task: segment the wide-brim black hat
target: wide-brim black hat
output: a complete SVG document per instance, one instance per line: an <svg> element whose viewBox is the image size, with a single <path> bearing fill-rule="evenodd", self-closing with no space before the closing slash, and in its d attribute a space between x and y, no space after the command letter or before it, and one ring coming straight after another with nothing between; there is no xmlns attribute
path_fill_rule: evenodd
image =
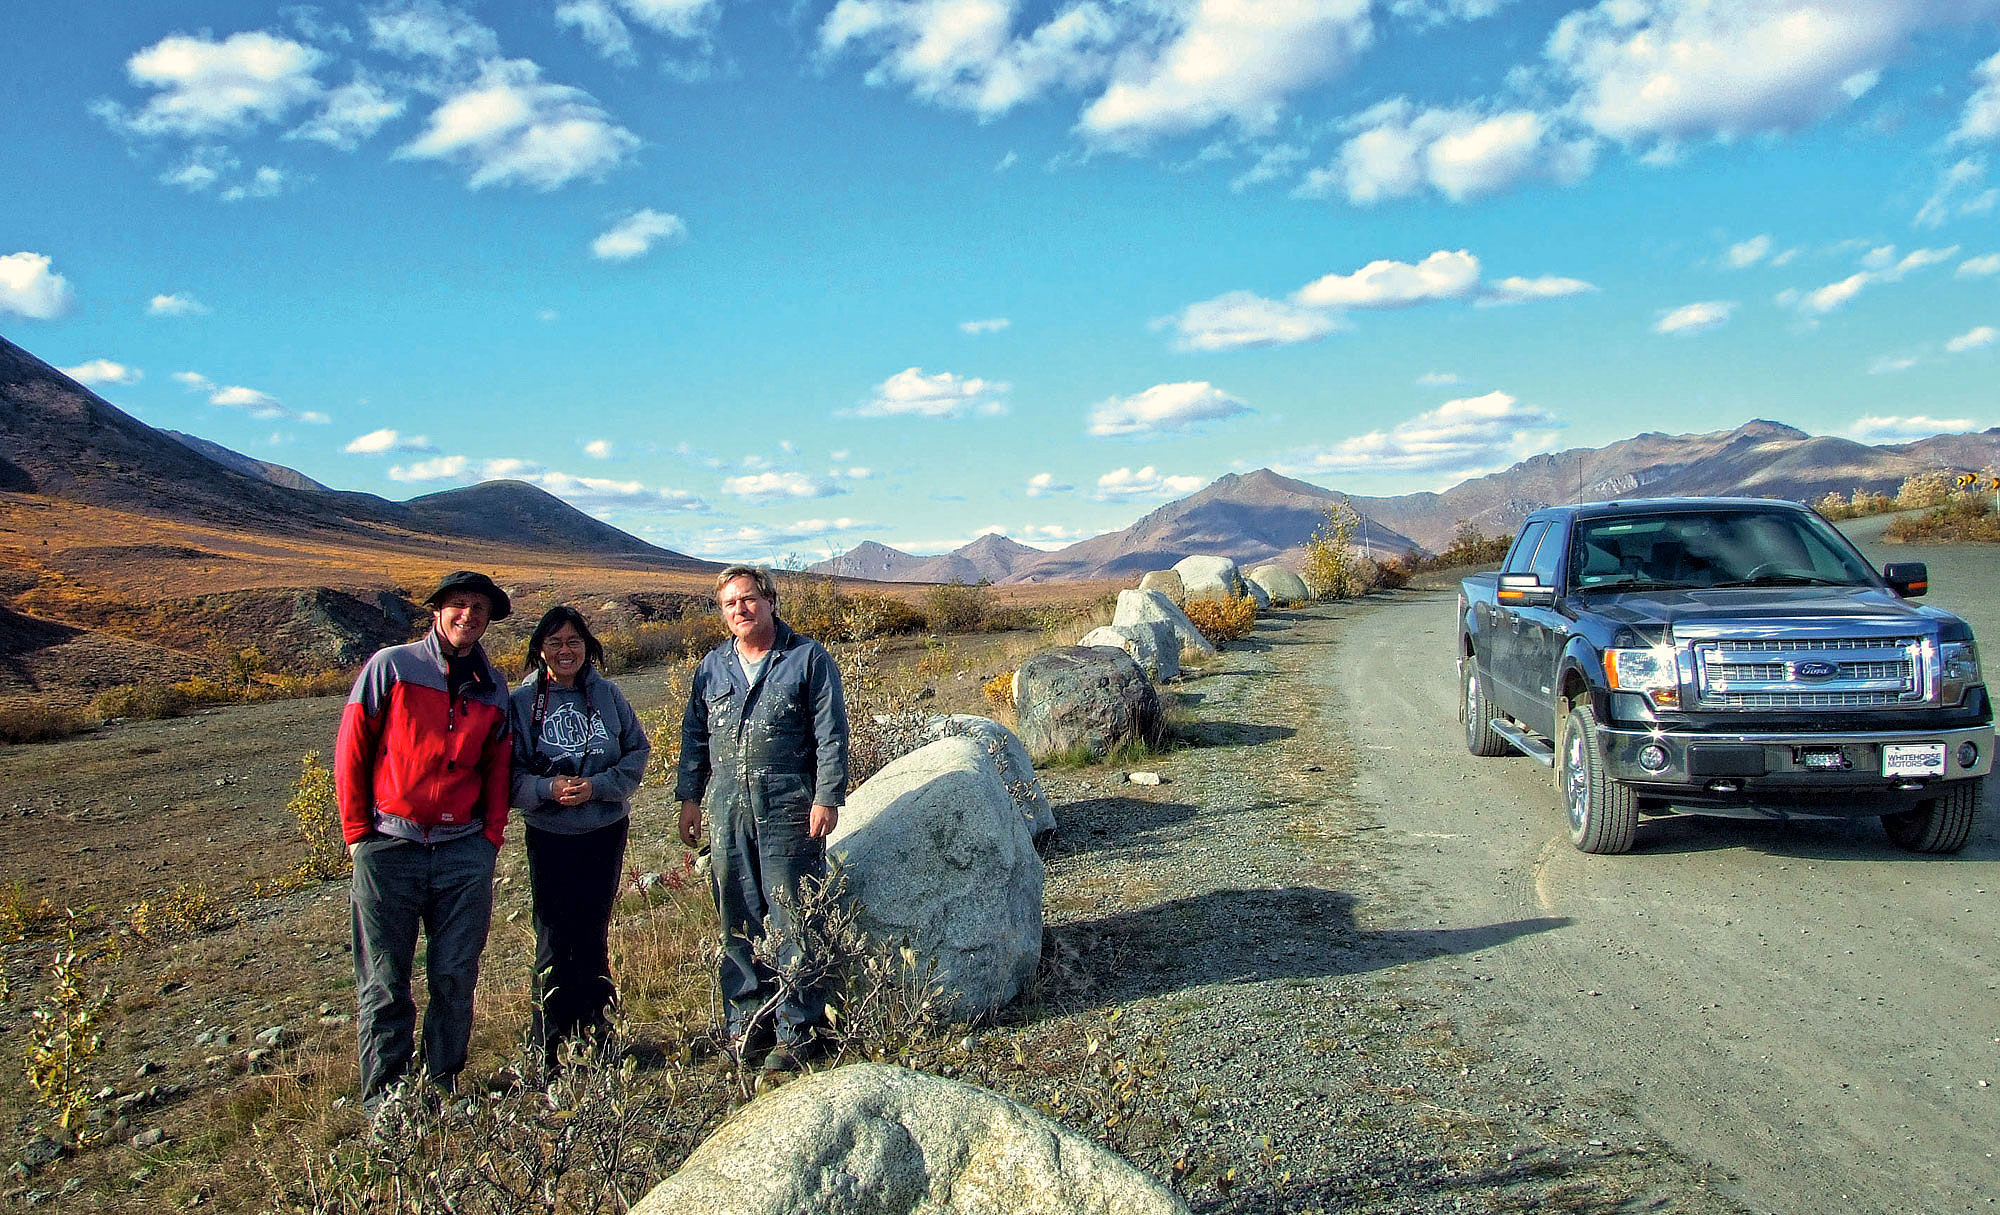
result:
<svg viewBox="0 0 2000 1215"><path fill-rule="evenodd" d="M461 569L446 575L438 586L424 602L425 606L434 609L438 608L447 596L456 591L472 591L486 596L491 604L490 619L497 622L506 618L511 613L511 603L506 593L485 574Z"/></svg>

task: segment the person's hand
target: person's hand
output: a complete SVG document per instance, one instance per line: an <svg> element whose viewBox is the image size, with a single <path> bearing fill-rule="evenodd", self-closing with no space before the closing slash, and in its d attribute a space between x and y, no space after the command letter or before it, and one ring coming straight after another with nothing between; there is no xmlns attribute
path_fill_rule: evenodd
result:
<svg viewBox="0 0 2000 1215"><path fill-rule="evenodd" d="M589 779L571 776L559 776L552 779L551 786L551 799L566 807L572 807L581 805L591 800L592 786Z"/></svg>
<svg viewBox="0 0 2000 1215"><path fill-rule="evenodd" d="M808 833L810 838L821 839L826 838L835 829L838 819L838 808L831 806L815 804L811 809Z"/></svg>
<svg viewBox="0 0 2000 1215"><path fill-rule="evenodd" d="M682 841L688 848L696 847L702 824L701 806L699 800L687 800L680 803L678 826L679 835Z"/></svg>

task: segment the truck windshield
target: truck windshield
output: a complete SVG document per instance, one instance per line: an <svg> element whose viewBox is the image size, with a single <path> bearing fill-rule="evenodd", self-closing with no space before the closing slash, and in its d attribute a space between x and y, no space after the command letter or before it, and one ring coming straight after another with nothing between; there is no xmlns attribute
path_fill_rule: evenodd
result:
<svg viewBox="0 0 2000 1215"><path fill-rule="evenodd" d="M1731 586L1874 586L1873 574L1834 530L1815 515L1788 511L1733 510L1680 512L1594 519L1578 522L1569 556L1572 587L1579 589L1705 588Z"/></svg>

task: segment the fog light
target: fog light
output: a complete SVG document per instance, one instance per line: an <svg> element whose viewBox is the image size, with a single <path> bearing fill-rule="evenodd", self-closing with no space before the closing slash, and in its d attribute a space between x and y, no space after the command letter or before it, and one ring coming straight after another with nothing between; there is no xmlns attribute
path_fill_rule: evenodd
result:
<svg viewBox="0 0 2000 1215"><path fill-rule="evenodd" d="M1647 744L1638 754L1638 762L1643 769L1652 773L1657 773L1667 768L1668 756L1665 748L1658 744Z"/></svg>
<svg viewBox="0 0 2000 1215"><path fill-rule="evenodd" d="M1967 741L1962 743L1957 750L1957 763L1961 768L1970 769L1978 762L1979 754L1977 744Z"/></svg>

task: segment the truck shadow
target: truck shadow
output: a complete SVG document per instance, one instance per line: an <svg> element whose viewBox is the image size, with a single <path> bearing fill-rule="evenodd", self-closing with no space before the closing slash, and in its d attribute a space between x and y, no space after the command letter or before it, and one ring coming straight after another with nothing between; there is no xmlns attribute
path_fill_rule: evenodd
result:
<svg viewBox="0 0 2000 1215"><path fill-rule="evenodd" d="M1406 962L1479 952L1526 935L1564 927L1573 922L1565 917L1542 917L1467 927L1378 931L1359 929L1354 920L1355 897L1347 892L1309 887L1219 890L1056 926L1045 933L1043 986L1085 1008L1102 1008L1211 985L1328 978L1382 971Z"/></svg>
<svg viewBox="0 0 2000 1215"><path fill-rule="evenodd" d="M1647 818L1640 823L1634 847L1635 854L1674 855L1749 850L1780 857L1820 861L1888 861L1925 864L2000 861L2000 841L1992 815L1983 813L1963 851L1953 854L1924 854L1909 852L1890 843L1877 819L1796 819L1783 822L1672 815Z"/></svg>

